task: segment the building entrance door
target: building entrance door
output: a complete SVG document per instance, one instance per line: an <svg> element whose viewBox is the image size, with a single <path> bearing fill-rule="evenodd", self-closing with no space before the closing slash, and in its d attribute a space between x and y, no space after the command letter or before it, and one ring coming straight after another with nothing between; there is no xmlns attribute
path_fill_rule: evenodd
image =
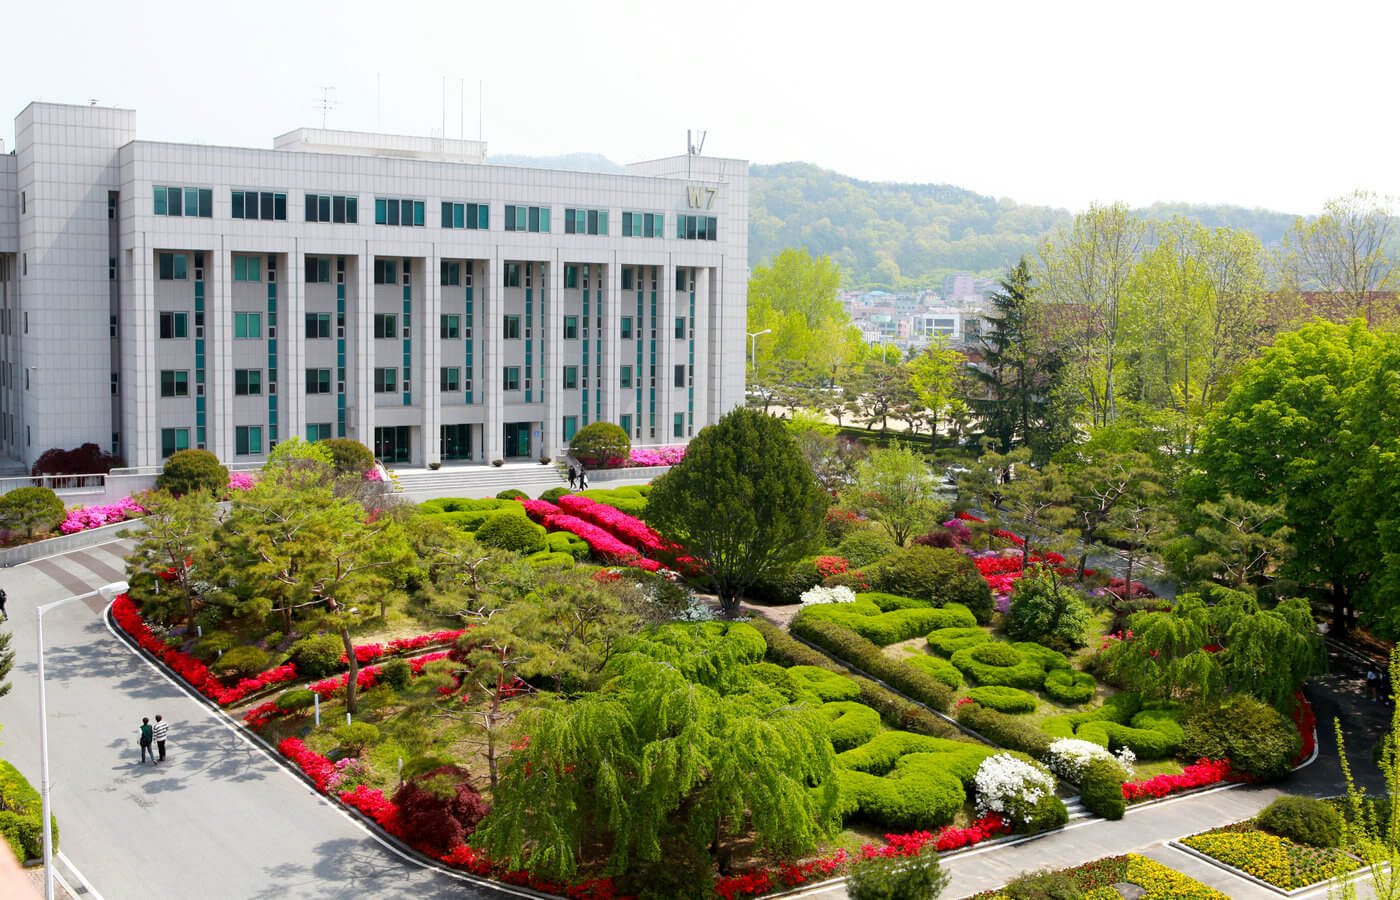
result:
<svg viewBox="0 0 1400 900"><path fill-rule="evenodd" d="M506 457L531 457L531 430L533 423L527 422L518 422L516 423L504 423L504 448L503 452Z"/></svg>

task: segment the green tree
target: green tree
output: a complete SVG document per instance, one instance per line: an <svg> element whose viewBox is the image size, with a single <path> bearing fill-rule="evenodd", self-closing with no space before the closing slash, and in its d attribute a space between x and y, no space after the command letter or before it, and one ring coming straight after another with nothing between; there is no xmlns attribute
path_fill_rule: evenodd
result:
<svg viewBox="0 0 1400 900"><path fill-rule="evenodd" d="M649 524L703 563L709 583L720 599L727 616L737 614L740 594L763 575L780 570L813 552L828 500L782 423L753 409L739 408L702 430L691 441L684 459L654 483L644 515Z"/></svg>
<svg viewBox="0 0 1400 900"><path fill-rule="evenodd" d="M1070 486L1069 504L1073 511L1073 521L1082 545L1077 567L1083 579L1090 547L1107 541L1115 510L1120 503L1132 502L1141 510L1162 493L1159 473L1147 455L1133 450L1119 450L1110 446L1091 444L1081 446L1065 465Z"/></svg>
<svg viewBox="0 0 1400 900"><path fill-rule="evenodd" d="M854 483L841 494L841 505L877 521L899 548L905 546L910 538L927 529L945 507L937 499L938 483L923 456L902 443L896 443L889 448L874 448L867 459L857 465Z"/></svg>
<svg viewBox="0 0 1400 900"><path fill-rule="evenodd" d="M1356 191L1349 195L1331 200L1326 204L1322 215L1310 221L1299 218L1285 239L1284 270L1298 289L1322 292L1332 302L1322 311L1333 321L1345 321L1362 316L1369 327L1377 324L1378 311L1375 307L1378 293L1393 291L1400 282L1400 256L1395 245L1393 199L1363 191Z"/></svg>
<svg viewBox="0 0 1400 900"><path fill-rule="evenodd" d="M0 697L7 695L12 687L8 677L13 668L15 653L10 647L12 632L0 632Z"/></svg>
<svg viewBox="0 0 1400 900"><path fill-rule="evenodd" d="M952 348L940 337L922 352L909 361L908 366L910 387L917 401L912 407L929 423L931 447L936 449L938 445L938 428L945 418L952 421L964 403L958 393L961 384L960 377L965 367L965 360L960 352Z"/></svg>
<svg viewBox="0 0 1400 900"><path fill-rule="evenodd" d="M177 496L204 488L215 496L221 494L227 489L228 471L213 453L204 450L191 449L178 451L166 460L161 473L157 478L156 488Z"/></svg>
<svg viewBox="0 0 1400 900"><path fill-rule="evenodd" d="M859 355L860 339L838 297L841 280L841 267L825 256L815 257L805 248L789 248L778 254L771 264L755 266L749 280L747 331L754 334L772 329L760 338L761 345L752 355L758 358L757 376L784 362L795 363L820 375L829 376Z"/></svg>
<svg viewBox="0 0 1400 900"><path fill-rule="evenodd" d="M578 430L570 441L569 454L587 467L607 467L624 463L629 457L631 448L630 437L621 427L613 423L599 421L591 423Z"/></svg>
<svg viewBox="0 0 1400 900"><path fill-rule="evenodd" d="M897 414L900 408L910 406L918 401L910 380L910 369L901 363L870 359L861 370L852 374L848 382L848 388L854 399L853 410L857 417L865 420L867 427L873 428L876 422L880 422L882 434L888 434L888 418Z"/></svg>
<svg viewBox="0 0 1400 900"><path fill-rule="evenodd" d="M148 511L144 519L145 529L127 561L133 571L154 575L164 572L173 574L172 584L179 589L187 622L193 622L197 611L196 603L199 598L195 586L197 574L192 561L208 545L216 525L216 504L207 490L199 489L176 497L164 491L150 491L140 495L139 504Z"/></svg>
<svg viewBox="0 0 1400 900"><path fill-rule="evenodd" d="M1253 591L1271 569L1277 565L1288 550L1291 531L1283 522L1285 509L1282 503L1258 503L1226 493L1219 502L1201 501L1196 508L1198 514L1194 534L1193 557L1196 567L1206 571L1217 582L1234 590Z"/></svg>
<svg viewBox="0 0 1400 900"><path fill-rule="evenodd" d="M26 537L32 537L37 532L51 531L64 518L65 512L63 503L53 491L46 487L20 487L0 496L0 526L10 530L23 531Z"/></svg>

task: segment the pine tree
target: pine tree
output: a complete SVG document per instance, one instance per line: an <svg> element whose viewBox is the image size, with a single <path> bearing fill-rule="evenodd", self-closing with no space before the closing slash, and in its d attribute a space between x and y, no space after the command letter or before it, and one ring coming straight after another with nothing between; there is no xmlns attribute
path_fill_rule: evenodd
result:
<svg viewBox="0 0 1400 900"><path fill-rule="evenodd" d="M1015 445L1028 443L1034 431L1043 427L1050 416L1049 396L1054 385L1059 364L1054 354L1040 354L1035 328L1036 303L1029 264L1024 255L1001 281L1001 289L989 298L995 311L981 339L981 354L985 365L971 368L974 383L983 387L984 396L971 398L971 405L982 421L985 435L996 440L998 452L1007 453Z"/></svg>
<svg viewBox="0 0 1400 900"><path fill-rule="evenodd" d="M12 686L7 679L9 674L13 667L15 652L9 648L12 637L11 632L0 632L0 697L4 696L10 692Z"/></svg>

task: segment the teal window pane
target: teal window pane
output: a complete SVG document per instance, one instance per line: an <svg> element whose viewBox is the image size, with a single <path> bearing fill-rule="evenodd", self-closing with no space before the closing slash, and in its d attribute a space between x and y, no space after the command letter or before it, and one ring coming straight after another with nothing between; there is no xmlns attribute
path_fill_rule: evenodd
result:
<svg viewBox="0 0 1400 900"><path fill-rule="evenodd" d="M516 215L515 230L519 231L523 231L527 230L528 224L528 212L526 207L522 207L516 206L515 211Z"/></svg>
<svg viewBox="0 0 1400 900"><path fill-rule="evenodd" d="M477 228L480 230L487 230L489 222L489 206L486 204L481 204L477 206L478 219Z"/></svg>
<svg viewBox="0 0 1400 900"><path fill-rule="evenodd" d="M550 232L550 207L540 208L540 224L539 231L546 233Z"/></svg>
<svg viewBox="0 0 1400 900"><path fill-rule="evenodd" d="M686 235L686 216L678 215L677 218L677 238L684 239Z"/></svg>
<svg viewBox="0 0 1400 900"><path fill-rule="evenodd" d="M358 217L357 209L358 205L358 200L354 197L346 197L346 220L350 223L357 223Z"/></svg>
<svg viewBox="0 0 1400 900"><path fill-rule="evenodd" d="M165 186L153 186L154 215L158 215L162 216L167 214L167 192Z"/></svg>
<svg viewBox="0 0 1400 900"><path fill-rule="evenodd" d="M198 189L198 217L212 217L212 189Z"/></svg>
<svg viewBox="0 0 1400 900"><path fill-rule="evenodd" d="M424 201L415 201L413 204L413 225L422 227L425 223L425 205Z"/></svg>
<svg viewBox="0 0 1400 900"><path fill-rule="evenodd" d="M194 188L185 188L183 192L184 208L184 216L197 217L199 212L198 203L198 190Z"/></svg>
<svg viewBox="0 0 1400 900"><path fill-rule="evenodd" d="M605 209L598 212L598 234L603 235L608 235L608 213Z"/></svg>
<svg viewBox="0 0 1400 900"><path fill-rule="evenodd" d="M178 280L182 280L187 278L187 258L185 254L175 254L173 258L173 277Z"/></svg>
<svg viewBox="0 0 1400 900"><path fill-rule="evenodd" d="M387 224L387 204L386 199L376 198L375 203L375 224Z"/></svg>

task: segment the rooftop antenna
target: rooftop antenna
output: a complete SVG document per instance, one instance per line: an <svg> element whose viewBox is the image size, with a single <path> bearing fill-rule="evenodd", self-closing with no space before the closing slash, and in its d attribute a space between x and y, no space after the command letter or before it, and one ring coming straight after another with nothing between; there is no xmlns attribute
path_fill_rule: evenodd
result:
<svg viewBox="0 0 1400 900"><path fill-rule="evenodd" d="M321 111L322 119L322 129L326 128L328 112L338 106L338 102L331 96L335 89L334 86L321 86L322 96L318 104Z"/></svg>
<svg viewBox="0 0 1400 900"><path fill-rule="evenodd" d="M691 177L691 159L701 154L708 131L696 129L694 131L687 129L687 178ZM698 145L695 138L698 133Z"/></svg>
<svg viewBox="0 0 1400 900"><path fill-rule="evenodd" d="M98 102L98 98L90 98L89 102L91 107L92 106L96 106Z"/></svg>

